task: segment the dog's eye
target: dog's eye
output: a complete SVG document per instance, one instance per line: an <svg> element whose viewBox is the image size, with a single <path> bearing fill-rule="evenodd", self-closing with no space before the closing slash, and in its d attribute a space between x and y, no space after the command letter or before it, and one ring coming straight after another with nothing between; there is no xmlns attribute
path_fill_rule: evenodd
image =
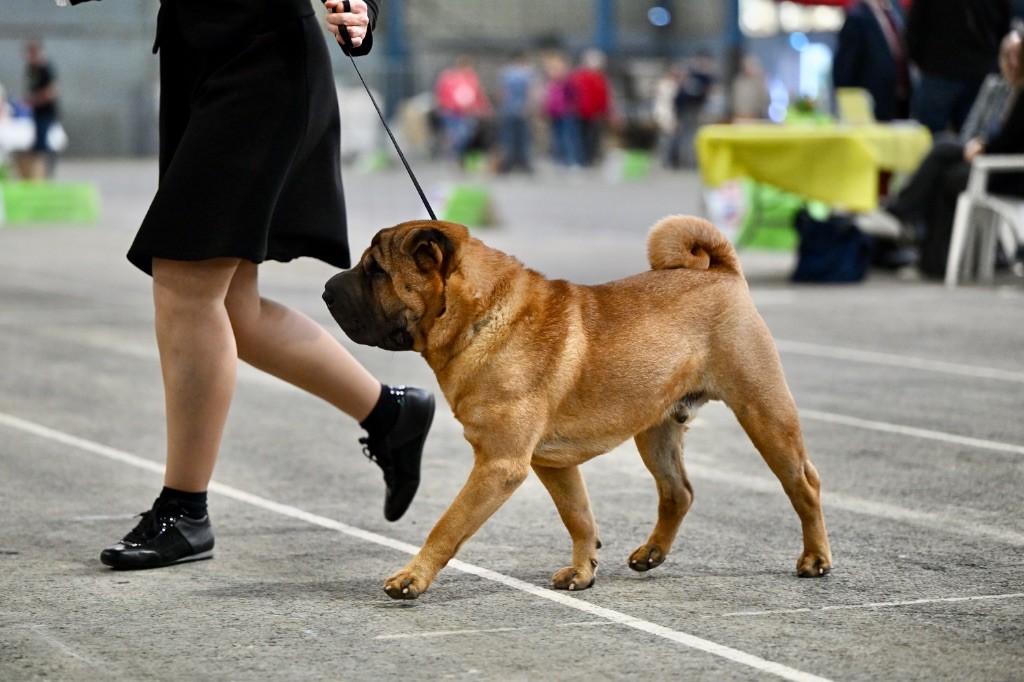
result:
<svg viewBox="0 0 1024 682"><path fill-rule="evenodd" d="M387 273L380 266L376 259L368 259L366 267L366 271L368 275L374 278L380 278L387 277Z"/></svg>

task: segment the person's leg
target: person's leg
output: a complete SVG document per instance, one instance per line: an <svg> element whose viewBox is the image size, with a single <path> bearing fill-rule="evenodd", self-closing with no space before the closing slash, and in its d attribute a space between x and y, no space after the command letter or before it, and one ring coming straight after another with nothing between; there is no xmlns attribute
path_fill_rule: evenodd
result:
<svg viewBox="0 0 1024 682"><path fill-rule="evenodd" d="M235 342L224 300L239 261L230 257L199 261L177 261L153 258L152 267L157 340L164 386L167 432L165 487L149 511L143 513L140 523L119 542L101 552L100 559L106 565L120 569L152 568L211 557L214 544L212 529L206 509L206 492L214 469L235 384L237 357Z"/></svg>
<svg viewBox="0 0 1024 682"><path fill-rule="evenodd" d="M592 145L593 131L593 122L587 119L580 117L577 124L578 126L580 143L579 150L579 160L581 165L586 166L590 166L593 161L593 149Z"/></svg>
<svg viewBox="0 0 1024 682"><path fill-rule="evenodd" d="M434 397L424 389L383 386L337 340L318 324L303 314L260 296L258 286L258 265L244 261L238 267L228 290L225 303L237 344L238 357L256 367L320 397L357 420L369 435L361 440L365 454L382 468L386 485L384 515L390 522L399 519L411 503L419 484L422 451L434 414Z"/></svg>
<svg viewBox="0 0 1024 682"><path fill-rule="evenodd" d="M445 157L450 160L457 160L460 117L454 113L446 112L442 115L443 137L444 144L443 149Z"/></svg>
<svg viewBox="0 0 1024 682"><path fill-rule="evenodd" d="M575 116L567 116L565 119L565 134L566 156L568 160L568 165L578 167L582 167L584 163L583 141L581 136L579 119Z"/></svg>
<svg viewBox="0 0 1024 682"><path fill-rule="evenodd" d="M361 422L369 415L380 395L381 383L368 371L325 329L305 315L273 301L261 297L258 288L258 266L244 260L236 271L228 289L225 303L237 346L238 357L249 364L321 398Z"/></svg>
<svg viewBox="0 0 1024 682"><path fill-rule="evenodd" d="M586 166L593 166L600 160L602 149L603 125L601 120L596 118L587 120L583 122L583 135L584 161Z"/></svg>
<svg viewBox="0 0 1024 682"><path fill-rule="evenodd" d="M528 122L524 116L512 115L509 122L511 133L509 165L510 169L519 168L525 171L530 171L529 148L530 142Z"/></svg>
<svg viewBox="0 0 1024 682"><path fill-rule="evenodd" d="M957 85L955 81L931 74L923 74L912 96L911 107L911 113L912 117L928 128L934 135L943 132L947 127L950 121L953 102L957 94Z"/></svg>
<svg viewBox="0 0 1024 682"><path fill-rule="evenodd" d="M54 114L38 113L35 115L36 133L36 138L32 149L39 155L42 175L38 179L47 178L51 179L55 176L56 160L56 152L50 144L50 134L56 122L56 118Z"/></svg>
<svg viewBox="0 0 1024 682"><path fill-rule="evenodd" d="M239 265L238 259L222 258L199 261L177 261L153 258L153 287L156 321L156 333L165 393L167 429L167 462L165 481L167 487L186 492L205 492L212 476L235 384L237 356L235 340L225 303L230 283Z"/></svg>
<svg viewBox="0 0 1024 682"><path fill-rule="evenodd" d="M507 114L500 117L498 127L498 139L501 156L498 168L499 172L504 173L510 171L514 165L515 145L515 137L514 120L512 116Z"/></svg>
<svg viewBox="0 0 1024 682"><path fill-rule="evenodd" d="M551 157L558 165L564 165L568 163L565 148L566 143L565 141L566 117L562 116L556 116L551 119Z"/></svg>
<svg viewBox="0 0 1024 682"><path fill-rule="evenodd" d="M905 222L921 220L929 206L933 203L939 185L946 170L952 165L959 165L963 160L963 145L955 141L941 141L934 145L904 187L892 198L884 203L887 210Z"/></svg>
<svg viewBox="0 0 1024 682"><path fill-rule="evenodd" d="M970 172L970 163L963 161L946 167L935 187L935 192L926 214L925 231L921 241L921 251L919 265L922 274L930 278L939 279L944 277L957 200L960 193L966 189Z"/></svg>

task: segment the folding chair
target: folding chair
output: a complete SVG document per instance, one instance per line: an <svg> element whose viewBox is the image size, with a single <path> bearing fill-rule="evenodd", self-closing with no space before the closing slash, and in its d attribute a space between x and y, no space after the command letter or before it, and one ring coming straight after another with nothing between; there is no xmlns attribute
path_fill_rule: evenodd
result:
<svg viewBox="0 0 1024 682"><path fill-rule="evenodd" d="M958 197L945 274L945 286L955 288L961 275L974 274L979 281L992 282L997 249L1000 244L1009 258L1015 258L1024 243L1024 198L989 194L987 190L988 177L992 173L1011 171L1024 172L1024 155L979 155L972 163L967 189Z"/></svg>

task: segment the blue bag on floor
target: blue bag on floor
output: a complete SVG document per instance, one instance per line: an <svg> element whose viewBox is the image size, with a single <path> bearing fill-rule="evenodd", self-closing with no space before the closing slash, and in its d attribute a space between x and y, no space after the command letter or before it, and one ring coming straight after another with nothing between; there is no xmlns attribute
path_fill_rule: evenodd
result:
<svg viewBox="0 0 1024 682"><path fill-rule="evenodd" d="M794 220L794 225L799 236L798 259L792 278L793 282L858 282L864 278L871 263L874 246L872 237L862 232L848 216L832 214L823 219L816 218L805 208L798 211Z"/></svg>

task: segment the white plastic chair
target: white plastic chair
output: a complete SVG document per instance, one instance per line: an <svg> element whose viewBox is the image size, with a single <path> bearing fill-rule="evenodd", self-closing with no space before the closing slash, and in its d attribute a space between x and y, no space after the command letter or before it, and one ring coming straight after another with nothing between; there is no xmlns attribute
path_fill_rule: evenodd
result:
<svg viewBox="0 0 1024 682"><path fill-rule="evenodd" d="M1024 198L989 194L987 190L988 179L991 173L1011 171L1024 172L1024 155L980 155L973 160L967 188L958 197L945 274L945 286L955 288L962 274L975 274L979 281L992 282L998 244L1002 246L1005 253L1012 258L1024 242Z"/></svg>

